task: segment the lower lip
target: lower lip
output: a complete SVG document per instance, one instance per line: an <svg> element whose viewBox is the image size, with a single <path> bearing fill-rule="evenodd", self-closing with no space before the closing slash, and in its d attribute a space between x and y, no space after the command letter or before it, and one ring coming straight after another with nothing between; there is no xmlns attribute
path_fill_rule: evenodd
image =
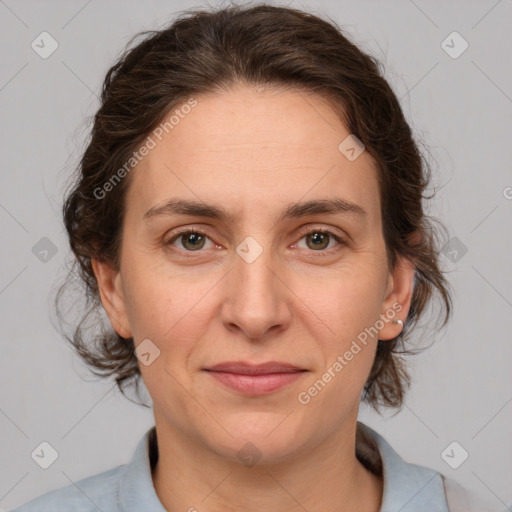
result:
<svg viewBox="0 0 512 512"><path fill-rule="evenodd" d="M216 371L208 371L209 374L224 385L242 393L249 395L257 395L269 393L279 389L296 380L302 376L306 372L302 371L282 373L277 373L261 375L250 375Z"/></svg>

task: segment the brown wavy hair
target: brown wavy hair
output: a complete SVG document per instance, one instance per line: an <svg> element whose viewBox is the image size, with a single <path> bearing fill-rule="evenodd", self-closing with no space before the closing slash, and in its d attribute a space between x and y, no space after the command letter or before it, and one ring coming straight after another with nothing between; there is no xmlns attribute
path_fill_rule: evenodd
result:
<svg viewBox="0 0 512 512"><path fill-rule="evenodd" d="M441 299L442 327L448 322L452 309L449 285L439 267L439 232L434 224L447 231L440 222L423 211L423 199L432 199L424 193L431 179L431 169L413 137L398 100L385 78L376 58L364 52L348 39L334 21L295 9L261 4L243 7L232 5L214 10L182 10L169 25L160 30L141 32L132 38L117 61L106 73L101 94L101 104L94 117L89 139L65 198L63 217L74 259L66 279L59 289L56 304L61 328L66 313L61 298L74 280L81 284L80 293L86 304L79 307L80 320L72 324L72 333L63 333L96 376L113 376L122 395L129 384L135 384L138 393L141 376L132 338L124 339L113 330L105 316L91 262L92 258L108 262L118 269L125 194L131 180L129 174L109 191L107 199L97 199L97 192L130 158L165 115L191 98L207 93L224 91L242 82L258 87L286 87L315 93L327 99L348 130L359 138L376 161L382 211L383 231L389 268L394 268L398 254L414 262L415 272L412 302L403 330L396 338L378 342L375 360L361 398L379 413L380 406L401 408L410 380L402 354L417 354L419 349L406 349L405 344L436 292Z"/></svg>

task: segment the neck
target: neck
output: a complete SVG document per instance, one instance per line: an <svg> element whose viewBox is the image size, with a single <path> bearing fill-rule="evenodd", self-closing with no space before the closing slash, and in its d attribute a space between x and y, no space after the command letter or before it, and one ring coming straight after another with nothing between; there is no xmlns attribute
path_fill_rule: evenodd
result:
<svg viewBox="0 0 512 512"><path fill-rule="evenodd" d="M191 439L172 429L158 428L157 424L159 456L152 475L156 492L165 509L169 512L181 510L204 512L233 511L303 512L307 510L322 510L336 512L346 512L357 510L368 512L378 512L381 506L383 487L382 477L371 473L355 456L356 425L338 432L320 446L316 445L295 454L293 459L271 464L257 464L251 467L246 466L237 461L227 460L205 445L197 446L197 440Z"/></svg>

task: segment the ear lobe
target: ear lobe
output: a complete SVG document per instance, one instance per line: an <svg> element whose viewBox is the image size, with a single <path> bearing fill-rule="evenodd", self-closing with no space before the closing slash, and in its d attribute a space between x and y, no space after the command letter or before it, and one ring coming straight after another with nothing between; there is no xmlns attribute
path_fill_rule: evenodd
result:
<svg viewBox="0 0 512 512"><path fill-rule="evenodd" d="M115 331L123 338L130 338L132 335L127 316L125 301L120 272L113 268L109 263L100 261L92 258L91 263L97 281L101 301L112 326Z"/></svg>
<svg viewBox="0 0 512 512"><path fill-rule="evenodd" d="M387 294L383 303L381 312L382 318L390 318L385 323L384 327L380 329L378 339L383 340L388 340L396 337L402 331L402 326L398 323L393 323L393 320L399 319L404 322L408 315L412 299L414 285L415 267L414 263L410 260L403 257L399 257L393 270L389 275Z"/></svg>

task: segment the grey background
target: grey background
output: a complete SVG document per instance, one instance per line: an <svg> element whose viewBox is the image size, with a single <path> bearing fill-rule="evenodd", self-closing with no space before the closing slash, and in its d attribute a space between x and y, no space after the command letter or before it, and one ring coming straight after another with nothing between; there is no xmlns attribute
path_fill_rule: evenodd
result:
<svg viewBox="0 0 512 512"><path fill-rule="evenodd" d="M375 55L385 64L386 76L400 99L414 133L428 145L434 161L436 196L429 211L448 226L457 254L446 252L442 259L456 293L454 319L438 336L433 348L410 360L413 384L401 413L380 417L362 406L360 418L383 435L405 460L434 468L502 504L512 504L512 388L511 359L512 276L511 267L512 165L511 125L512 103L511 41L512 1L330 1L294 1L290 5L333 18L361 48ZM94 378L55 330L50 319L49 294L63 274L69 255L59 213L65 183L83 147L88 119L97 109L97 98L104 75L131 36L140 30L160 28L180 9L209 4L184 1L0 1L2 148L0 200L1 259L0 274L0 302L2 337L0 364L0 508L9 509L42 493L129 461L138 438L153 424L152 412L123 399L112 383ZM29 455L44 440L58 450L58 460L46 471L37 466ZM42 59L31 47L31 42L43 31L49 32L60 46L48 59ZM454 440L468 451L470 457L456 470L449 467L440 454ZM455 60L444 51L440 43L455 30L470 44L467 50ZM45 236L56 246L57 254L37 255L37 243Z"/></svg>

